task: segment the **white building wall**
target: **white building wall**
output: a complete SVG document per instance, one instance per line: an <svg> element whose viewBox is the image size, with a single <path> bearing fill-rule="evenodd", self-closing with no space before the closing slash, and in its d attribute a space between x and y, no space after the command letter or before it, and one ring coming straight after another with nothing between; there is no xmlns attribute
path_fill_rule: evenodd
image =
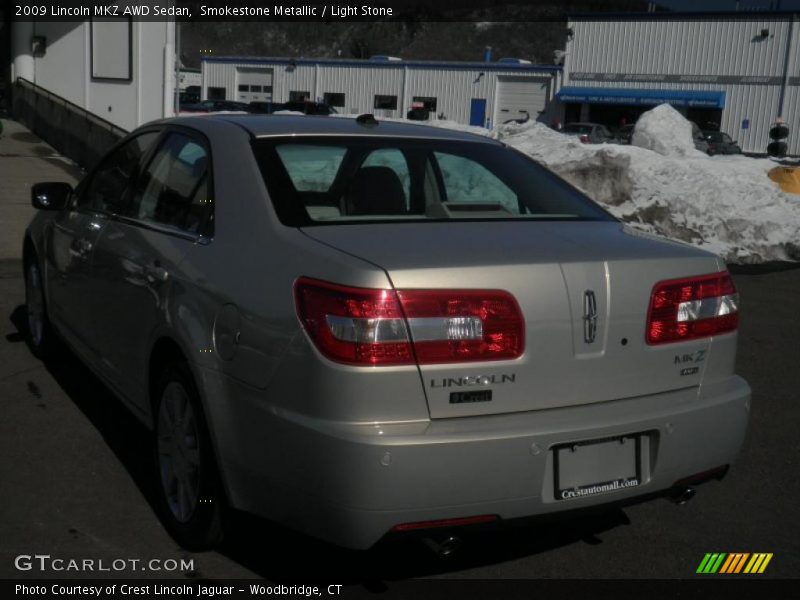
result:
<svg viewBox="0 0 800 600"><path fill-rule="evenodd" d="M477 65L473 68L448 68L444 66L424 67L404 64L372 66L367 62L358 65L330 62L291 65L284 62L213 60L202 61L203 99L208 98L208 87L226 87L228 100L236 100L236 68L260 66L273 70L273 102L288 102L290 91L308 91L315 100L322 101L325 93L345 93L345 107L336 109L343 114L373 113L386 117L404 117L411 107L414 97L437 97L436 114L443 113L447 119L463 123L469 123L471 98L486 99L486 117L493 122L495 117L496 87L500 76L526 77L537 83L548 82L550 101L556 89L558 72L513 69L493 70ZM397 95L397 109L393 111L374 109L375 95Z"/></svg>
<svg viewBox="0 0 800 600"><path fill-rule="evenodd" d="M82 22L34 22L33 35L46 37L46 51L44 56L34 58L34 83L86 109L89 73L89 25Z"/></svg>
<svg viewBox="0 0 800 600"><path fill-rule="evenodd" d="M33 83L126 130L131 130L146 122L174 115L174 22L133 21L131 32L132 67L130 80L110 80L93 78L91 70L91 26L89 22L34 22L32 35L46 37L46 53L33 58Z"/></svg>
<svg viewBox="0 0 800 600"><path fill-rule="evenodd" d="M372 68L353 66L321 65L317 67L308 66L309 69L318 73L318 82L317 99L322 100L326 92L345 93L345 108L336 110L345 114L375 113L387 117L401 117L405 115L407 103L403 99L403 83L404 71L402 67L384 68ZM374 95L389 95L397 97L397 110L374 110Z"/></svg>
<svg viewBox="0 0 800 600"><path fill-rule="evenodd" d="M595 72L641 74L646 73L657 74L781 76L789 26L789 19L729 20L671 20L664 18L627 20L602 21L596 20L572 21L567 25L574 30L574 37L567 45L569 72ZM760 29L769 29L769 37L761 39ZM565 85L575 85L565 76Z"/></svg>
<svg viewBox="0 0 800 600"><path fill-rule="evenodd" d="M564 85L583 87L717 91L725 91L725 106L722 111L721 128L737 140L746 152L765 152L769 142L768 131L780 113L780 98L785 72L789 76L784 101L783 114L792 129L789 152L800 155L800 111L798 107L800 79L800 22L792 22L792 16L765 18L736 18L672 20L661 17L611 21L591 20L572 20L568 24L575 34L567 42L564 73ZM761 29L769 30L768 37L761 37ZM749 121L749 128L743 128L745 119ZM707 84L697 80L708 77ZM679 81L682 76L692 81ZM667 81L657 81L667 75Z"/></svg>
<svg viewBox="0 0 800 600"><path fill-rule="evenodd" d="M410 71L408 80L406 105L409 109L414 96L432 96L437 98L437 114L443 114L446 119L462 123L468 123L470 116L470 103L472 98L481 98L486 100L486 116L492 120L494 113L495 87L497 80L497 73L478 70L462 70L445 72L423 69Z"/></svg>
<svg viewBox="0 0 800 600"><path fill-rule="evenodd" d="M273 102L288 102L290 91L307 91L314 98L314 83L315 71L313 66L307 65L299 65L295 66L283 65L276 65L273 77Z"/></svg>

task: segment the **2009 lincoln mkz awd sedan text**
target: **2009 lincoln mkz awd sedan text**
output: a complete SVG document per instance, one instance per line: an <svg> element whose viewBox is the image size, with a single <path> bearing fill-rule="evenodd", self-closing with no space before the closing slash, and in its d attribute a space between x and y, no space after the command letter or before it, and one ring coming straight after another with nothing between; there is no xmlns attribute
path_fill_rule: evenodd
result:
<svg viewBox="0 0 800 600"><path fill-rule="evenodd" d="M453 527L584 508L658 493L675 494L702 481L722 476L744 442L751 390L734 372L738 318L738 295L722 260L704 251L630 230L570 185L522 154L488 138L426 126L358 119L291 116L219 115L170 119L142 127L118 143L74 190L64 183L37 183L31 195L38 212L25 234L24 261L31 347L42 357L62 340L153 430L153 452L159 475L162 518L175 538L188 548L208 548L222 539L224 507L246 510L340 545L366 549L391 532Z"/></svg>

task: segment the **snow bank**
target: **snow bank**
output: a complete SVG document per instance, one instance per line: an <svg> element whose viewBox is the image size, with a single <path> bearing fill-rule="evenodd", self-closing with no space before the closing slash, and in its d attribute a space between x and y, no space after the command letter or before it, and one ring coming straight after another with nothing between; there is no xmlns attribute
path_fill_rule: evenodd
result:
<svg viewBox="0 0 800 600"><path fill-rule="evenodd" d="M636 123L631 140L632 145L653 151L664 156L703 156L704 154L696 149L694 144L691 123L669 104L662 104L643 114Z"/></svg>
<svg viewBox="0 0 800 600"><path fill-rule="evenodd" d="M663 104L642 115L635 131L646 132L652 149L634 145L584 144L536 122L505 125L493 131L442 121L430 121L432 125L478 133L499 139L531 156L578 187L620 219L648 232L687 242L720 255L728 262L749 263L777 260L800 261L800 195L785 194L766 174L777 164L769 159L758 159L737 155L710 157L695 149L691 137L691 124L672 108Z"/></svg>

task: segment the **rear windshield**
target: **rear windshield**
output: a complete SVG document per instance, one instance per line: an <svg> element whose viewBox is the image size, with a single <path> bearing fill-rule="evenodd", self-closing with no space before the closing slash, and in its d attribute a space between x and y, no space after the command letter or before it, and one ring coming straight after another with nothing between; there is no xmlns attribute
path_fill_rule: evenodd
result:
<svg viewBox="0 0 800 600"><path fill-rule="evenodd" d="M256 139L253 143L254 152L266 185L281 222L290 226L329 225L355 222L473 220L614 220L609 214L573 187L537 163L517 151L490 143L367 137L294 137Z"/></svg>

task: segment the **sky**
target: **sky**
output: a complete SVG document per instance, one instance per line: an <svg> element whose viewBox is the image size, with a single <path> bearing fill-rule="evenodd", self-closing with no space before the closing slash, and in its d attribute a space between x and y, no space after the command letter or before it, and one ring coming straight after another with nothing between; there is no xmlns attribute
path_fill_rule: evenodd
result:
<svg viewBox="0 0 800 600"><path fill-rule="evenodd" d="M736 10L736 5L739 4L739 10L766 10L770 9L791 10L800 10L800 0L742 0L738 2L735 0L658 0L657 3L673 10L686 11Z"/></svg>

